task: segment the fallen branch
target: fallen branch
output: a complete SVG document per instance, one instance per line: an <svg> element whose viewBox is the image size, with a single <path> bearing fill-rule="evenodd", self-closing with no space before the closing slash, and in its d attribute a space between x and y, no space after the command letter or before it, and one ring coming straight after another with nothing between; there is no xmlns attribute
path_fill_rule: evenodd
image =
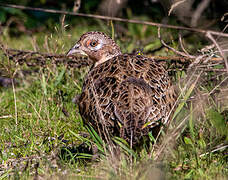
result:
<svg viewBox="0 0 228 180"><path fill-rule="evenodd" d="M93 64L92 60L85 56L66 56L65 54L43 53L35 51L21 50L6 48L2 45L0 43L0 48L3 52L5 56L14 61L15 64L17 64L21 65L26 64L28 66L41 66L41 67L45 66L49 63L50 64L61 65L65 65L69 68L79 68L83 67L90 66ZM180 55L178 56L153 56L147 55L147 57L151 58L157 61L164 62L169 64L169 69L176 69L181 70L189 68L191 68L194 63L194 66L200 64L205 66L200 68L205 70L206 71L225 71L222 69L213 69L212 66L220 64L224 64L224 59L220 57L207 57L206 55L202 56L198 56L200 60L198 61L196 56L186 55L182 52L181 54L178 50L178 53L175 49L175 52ZM168 48L170 48L171 47L164 45Z"/></svg>
<svg viewBox="0 0 228 180"><path fill-rule="evenodd" d="M52 64L57 64L55 65L63 64L69 67L79 68L91 65L92 63L92 61L85 56L67 56L64 54L60 54L42 53L34 51L28 51L13 49L8 49L4 47L1 44L0 49L5 53L3 54L9 58L9 59L14 61L15 63L20 65L25 64L26 64L29 66L45 66L49 62Z"/></svg>

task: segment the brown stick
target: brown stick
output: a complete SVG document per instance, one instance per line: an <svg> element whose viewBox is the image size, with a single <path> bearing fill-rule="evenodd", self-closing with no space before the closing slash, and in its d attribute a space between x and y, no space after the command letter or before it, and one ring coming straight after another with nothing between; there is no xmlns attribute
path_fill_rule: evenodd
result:
<svg viewBox="0 0 228 180"><path fill-rule="evenodd" d="M227 72L228 74L228 62L227 58L224 54L222 50L214 38L210 32L209 31L206 35L206 37L208 37L215 45L219 51L225 62L225 64Z"/></svg>
<svg viewBox="0 0 228 180"><path fill-rule="evenodd" d="M35 8L26 6L9 4L0 3L0 6L4 7L15 8L25 10L29 10L45 12L59 14L71 15L85 17L100 19L107 20L111 20L115 21L131 23L148 25L163 28L168 28L173 29L184 30L201 33L205 34L209 33L218 36L228 37L228 34L215 31L200 29L196 28L192 28L180 26L170 25L166 24L156 23L148 21L144 21L131 19L127 19L115 17L106 16L90 14L80 13L65 11L61 10L57 10L40 8Z"/></svg>

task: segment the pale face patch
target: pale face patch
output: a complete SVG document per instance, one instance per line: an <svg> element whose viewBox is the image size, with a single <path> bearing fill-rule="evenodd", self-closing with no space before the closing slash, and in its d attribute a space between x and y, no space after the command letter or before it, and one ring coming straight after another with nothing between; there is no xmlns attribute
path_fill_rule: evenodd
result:
<svg viewBox="0 0 228 180"><path fill-rule="evenodd" d="M97 51L102 48L104 44L103 44L101 40L95 39L90 40L92 39L90 39L86 41L85 46L92 51Z"/></svg>
<svg viewBox="0 0 228 180"><path fill-rule="evenodd" d="M98 44L98 45L94 47L90 48L93 50L98 50L102 48L103 46L103 44L99 43Z"/></svg>

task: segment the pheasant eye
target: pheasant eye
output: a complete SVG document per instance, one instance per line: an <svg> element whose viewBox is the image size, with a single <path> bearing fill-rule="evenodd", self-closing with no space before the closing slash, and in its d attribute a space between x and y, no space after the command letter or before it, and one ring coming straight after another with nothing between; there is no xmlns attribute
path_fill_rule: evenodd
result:
<svg viewBox="0 0 228 180"><path fill-rule="evenodd" d="M91 41L90 44L90 46L94 47L98 45L98 41Z"/></svg>

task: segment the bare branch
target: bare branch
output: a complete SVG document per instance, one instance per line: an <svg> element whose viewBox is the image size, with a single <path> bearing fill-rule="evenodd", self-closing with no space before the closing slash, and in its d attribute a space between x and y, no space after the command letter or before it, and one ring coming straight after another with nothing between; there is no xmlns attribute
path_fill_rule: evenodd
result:
<svg viewBox="0 0 228 180"><path fill-rule="evenodd" d="M218 44L214 38L211 34L212 33L208 32L206 33L206 37L208 37L215 45L219 51L225 62L227 72L228 74L228 65L227 58L224 54L223 51Z"/></svg>
<svg viewBox="0 0 228 180"><path fill-rule="evenodd" d="M219 145L214 149L205 153L202 154L198 157L202 157L210 153L212 153L223 150L228 148L228 144L221 144Z"/></svg>
<svg viewBox="0 0 228 180"><path fill-rule="evenodd" d="M227 17L228 15L228 13L226 13L222 16L221 21L224 21L226 15Z"/></svg>
<svg viewBox="0 0 228 180"><path fill-rule="evenodd" d="M187 54L185 55L191 56L185 49L183 43L182 42L182 38L180 33L179 35L179 40L181 47L181 48L184 52L185 53Z"/></svg>
<svg viewBox="0 0 228 180"><path fill-rule="evenodd" d="M197 27L197 22L205 8L207 8L210 2L210 0L203 0L197 7L197 8L192 17L191 22L191 26L195 27L196 25Z"/></svg>
<svg viewBox="0 0 228 180"><path fill-rule="evenodd" d="M196 57L194 56L193 56L186 54L183 52L181 52L173 48L165 43L161 37L160 32L160 26L158 29L158 37L163 45L167 48L171 50L177 54L185 57L192 58L192 59Z"/></svg>
<svg viewBox="0 0 228 180"><path fill-rule="evenodd" d="M40 8L36 8L19 5L8 4L0 3L0 6L4 7L15 8L25 10L31 10L45 12L59 14L71 15L85 17L100 19L107 20L111 20L115 21L131 23L148 25L153 26L165 28L184 30L201 33L205 34L209 32L214 35L219 36L228 37L228 34L215 31L211 31L197 28L192 28L180 26L170 25L158 23L153 23L155 22L137 20L131 19L127 19L115 17L106 16L90 14L80 13L65 11L61 10L57 10Z"/></svg>
<svg viewBox="0 0 228 180"><path fill-rule="evenodd" d="M171 13L174 9L175 8L179 5L185 2L187 0L182 0L178 1L176 3L172 4L172 5L168 13L168 15L169 17Z"/></svg>

